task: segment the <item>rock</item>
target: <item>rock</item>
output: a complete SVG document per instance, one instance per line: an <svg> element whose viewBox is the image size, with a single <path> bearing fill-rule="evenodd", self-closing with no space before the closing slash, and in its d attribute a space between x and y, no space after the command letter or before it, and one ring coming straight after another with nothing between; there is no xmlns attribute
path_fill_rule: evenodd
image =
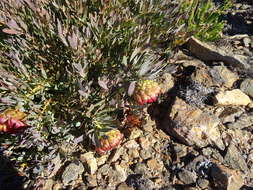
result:
<svg viewBox="0 0 253 190"><path fill-rule="evenodd" d="M51 179L48 179L45 184L43 188L43 190L52 190L53 186L55 183L56 182Z"/></svg>
<svg viewBox="0 0 253 190"><path fill-rule="evenodd" d="M150 146L150 139L147 137L140 137L139 140L139 142L141 146L141 148L147 150Z"/></svg>
<svg viewBox="0 0 253 190"><path fill-rule="evenodd" d="M152 190L156 187L154 187L154 182L153 184L152 180L145 178L141 175L137 175L135 174L133 175L129 175L126 181L126 182L129 186L135 188L133 189L144 190Z"/></svg>
<svg viewBox="0 0 253 190"><path fill-rule="evenodd" d="M118 185L117 190L134 190L134 189L130 187L125 183L122 183Z"/></svg>
<svg viewBox="0 0 253 190"><path fill-rule="evenodd" d="M204 156L205 156L209 159L213 159L217 160L222 163L224 161L223 157L218 150L210 147L206 147L208 148L203 148L202 151Z"/></svg>
<svg viewBox="0 0 253 190"><path fill-rule="evenodd" d="M152 150L150 149L146 150L141 150L140 153L141 158L145 160L151 158L152 156Z"/></svg>
<svg viewBox="0 0 253 190"><path fill-rule="evenodd" d="M134 127L136 128L128 128L128 134L129 132L128 137L130 139L135 139L141 136L143 133L141 129Z"/></svg>
<svg viewBox="0 0 253 190"><path fill-rule="evenodd" d="M238 80L239 78L237 74L232 72L224 66L217 66L213 67L210 71L210 74L211 72L214 79L212 80L217 80L213 82L218 82L217 79L218 77L220 82L220 83L224 85L225 87L230 88L233 86L234 82ZM219 76L214 76L214 74L215 73Z"/></svg>
<svg viewBox="0 0 253 190"><path fill-rule="evenodd" d="M105 164L106 160L107 162L108 156L106 153L105 155L103 155L98 158L97 159L97 165L98 167L104 164ZM119 148L117 149L115 150L117 150L121 149Z"/></svg>
<svg viewBox="0 0 253 190"><path fill-rule="evenodd" d="M174 80L171 74L170 73L167 73L163 74L159 80L159 83L161 88L161 92L164 93L168 92L174 85Z"/></svg>
<svg viewBox="0 0 253 190"><path fill-rule="evenodd" d="M247 164L244 157L243 157L241 153L238 149L234 144L235 143L231 143L228 148L226 154L224 158L224 160L230 167L234 169L238 169L246 173L249 169L248 170Z"/></svg>
<svg viewBox="0 0 253 190"><path fill-rule="evenodd" d="M190 163L186 165L185 169L189 171L194 171L199 174L200 173L201 175L204 174L202 175L206 174L202 172L203 167L204 169L208 169L210 162L207 158L201 155L193 159Z"/></svg>
<svg viewBox="0 0 253 190"><path fill-rule="evenodd" d="M197 67L191 76L191 78L192 80L197 82L207 87L213 86L213 81L211 75L209 73L207 68L203 66L201 67Z"/></svg>
<svg viewBox="0 0 253 190"><path fill-rule="evenodd" d="M241 173L235 170L232 170L228 168L217 163L214 163L211 169L211 176L213 180L215 188L219 189L220 190L239 190L242 186L244 183Z"/></svg>
<svg viewBox="0 0 253 190"><path fill-rule="evenodd" d="M128 149L135 148L139 148L139 144L134 140L130 140L128 141L124 144L124 148L125 147Z"/></svg>
<svg viewBox="0 0 253 190"><path fill-rule="evenodd" d="M246 79L241 83L240 88L243 92L252 98L253 98L253 80L251 79Z"/></svg>
<svg viewBox="0 0 253 190"><path fill-rule="evenodd" d="M196 182L197 177L195 172L191 172L185 169L184 169L178 173L178 178L185 184L192 184Z"/></svg>
<svg viewBox="0 0 253 190"><path fill-rule="evenodd" d="M116 174L118 177L118 181L123 182L124 180L125 182L127 178L127 174L124 168L117 164L113 167L115 167Z"/></svg>
<svg viewBox="0 0 253 190"><path fill-rule="evenodd" d="M246 106L251 103L251 101L249 97L240 90L238 89L234 89L234 90L222 92L219 92L215 97L217 104L222 105L231 105L242 106Z"/></svg>
<svg viewBox="0 0 253 190"><path fill-rule="evenodd" d="M89 170L89 173L93 175L97 170L98 169L96 157L95 159L94 154L93 152L88 152L86 153L81 155L80 158L83 163L85 163L85 164Z"/></svg>
<svg viewBox="0 0 253 190"><path fill-rule="evenodd" d="M145 175L149 174L149 168L147 168L146 164L142 163L137 163L134 168L134 172L137 174L140 174Z"/></svg>
<svg viewBox="0 0 253 190"><path fill-rule="evenodd" d="M110 179L109 181L113 184L118 184L124 182L127 178L127 174L124 168L117 164L114 165L114 170L111 171L111 176L109 171L109 175L108 175Z"/></svg>
<svg viewBox="0 0 253 190"><path fill-rule="evenodd" d="M244 46L248 48L249 47L250 47L251 42L250 38L246 37L244 39L243 37L243 42Z"/></svg>
<svg viewBox="0 0 253 190"><path fill-rule="evenodd" d="M81 162L77 161L74 162L69 164L65 169L62 175L62 181L64 185L66 185L70 183L72 181L76 180L80 174L82 174L84 172L84 168Z"/></svg>
<svg viewBox="0 0 253 190"><path fill-rule="evenodd" d="M235 122L235 119L242 115L244 111L245 110L239 107L224 107L223 111L219 114L219 117L222 122L222 123Z"/></svg>
<svg viewBox="0 0 253 190"><path fill-rule="evenodd" d="M225 52L225 51L218 48L219 47L212 46L206 43L200 41L193 37L192 37L188 40L187 44L189 51L194 55L200 59L204 61L223 61L223 62L232 66L244 69L245 68L249 68L249 66L247 63L246 58L245 56L233 55L233 53L231 52Z"/></svg>
<svg viewBox="0 0 253 190"><path fill-rule="evenodd" d="M96 175L89 175L86 177L87 185L90 187L95 187L99 184L97 184L97 180Z"/></svg>
<svg viewBox="0 0 253 190"><path fill-rule="evenodd" d="M134 158L138 158L139 156L139 151L136 149L132 149L128 150L128 153L129 157L133 159Z"/></svg>
<svg viewBox="0 0 253 190"><path fill-rule="evenodd" d="M177 157L179 158L183 157L187 155L189 151L188 146L182 144L176 143L173 147L173 148L175 152Z"/></svg>
<svg viewBox="0 0 253 190"><path fill-rule="evenodd" d="M209 184L209 181L207 179L199 178L197 180L197 184L201 189L205 189L208 188Z"/></svg>
<svg viewBox="0 0 253 190"><path fill-rule="evenodd" d="M110 156L109 161L111 162L115 162L119 159L122 154L123 156L124 151L125 152L123 147L119 147L119 148L113 151Z"/></svg>
<svg viewBox="0 0 253 190"><path fill-rule="evenodd" d="M253 124L253 113L247 113L249 114L244 114L238 119L233 123L230 123L226 125L228 128L233 129L241 129L251 127Z"/></svg>
<svg viewBox="0 0 253 190"><path fill-rule="evenodd" d="M196 81L194 81L190 79L184 79L178 82L178 84L179 84L177 88L179 89L177 92L177 96L187 102L188 104L199 107L206 107L206 103L210 102L213 92L214 94L214 89L212 88L207 87L204 85ZM171 95L174 96L174 94Z"/></svg>
<svg viewBox="0 0 253 190"><path fill-rule="evenodd" d="M187 145L194 145L198 147L204 147L210 144L218 147L219 149L224 150L225 147L221 138L220 127L220 121L215 115L211 115L207 113L203 112L199 109L195 107L191 106L187 104L182 99L176 98L173 105L171 105L170 113L167 118L165 118L162 125L162 129L170 135L175 137L183 143Z"/></svg>
<svg viewBox="0 0 253 190"><path fill-rule="evenodd" d="M164 168L163 162L161 161L156 160L158 159L151 159L147 161L147 165L151 170L158 171L162 171Z"/></svg>
<svg viewBox="0 0 253 190"><path fill-rule="evenodd" d="M105 176L109 174L108 173L110 170L110 166L107 164L106 164L102 166L98 169L98 173L100 173Z"/></svg>
<svg viewBox="0 0 253 190"><path fill-rule="evenodd" d="M64 188L61 186L64 186L60 183L56 183L55 185L54 183L53 190L62 190Z"/></svg>

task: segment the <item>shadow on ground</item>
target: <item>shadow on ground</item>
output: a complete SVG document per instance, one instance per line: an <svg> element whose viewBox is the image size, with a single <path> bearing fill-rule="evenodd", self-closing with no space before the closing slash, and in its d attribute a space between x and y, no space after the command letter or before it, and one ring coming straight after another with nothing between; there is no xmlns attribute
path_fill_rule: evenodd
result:
<svg viewBox="0 0 253 190"><path fill-rule="evenodd" d="M17 170L14 168L9 159L2 155L1 151L0 154L0 190L23 190L23 188L24 176L20 176Z"/></svg>

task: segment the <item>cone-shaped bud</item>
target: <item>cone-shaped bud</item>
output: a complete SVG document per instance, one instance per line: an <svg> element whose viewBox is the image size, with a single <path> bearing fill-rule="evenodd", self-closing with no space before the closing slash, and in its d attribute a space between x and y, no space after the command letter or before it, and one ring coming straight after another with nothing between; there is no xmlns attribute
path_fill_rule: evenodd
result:
<svg viewBox="0 0 253 190"><path fill-rule="evenodd" d="M121 143L123 139L123 137L122 133L118 130L116 128L105 133L103 136L99 137L98 142L98 144L96 148L96 152L100 154L105 154L106 152L111 150L117 147Z"/></svg>
<svg viewBox="0 0 253 190"><path fill-rule="evenodd" d="M151 103L157 100L158 95L161 93L161 89L158 83L154 81L150 80L139 80L136 84L135 91L134 89L133 97L137 103L141 105L149 103Z"/></svg>

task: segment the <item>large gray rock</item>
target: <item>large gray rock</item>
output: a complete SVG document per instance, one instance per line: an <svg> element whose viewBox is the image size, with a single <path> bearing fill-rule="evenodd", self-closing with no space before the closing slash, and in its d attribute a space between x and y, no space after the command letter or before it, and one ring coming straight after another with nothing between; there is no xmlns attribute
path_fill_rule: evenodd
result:
<svg viewBox="0 0 253 190"><path fill-rule="evenodd" d="M66 185L70 183L72 181L76 180L80 174L81 175L84 171L84 168L81 162L77 161L70 163L65 169L62 175L62 181L64 185Z"/></svg>
<svg viewBox="0 0 253 190"><path fill-rule="evenodd" d="M191 37L188 41L187 45L190 52L194 55L200 59L204 61L221 61L227 64L231 65L235 67L244 68L249 68L249 66L247 63L247 57L239 55L235 55L231 52L227 52L215 46L210 45L206 43L200 41L193 37Z"/></svg>
<svg viewBox="0 0 253 190"><path fill-rule="evenodd" d="M184 169L178 173L178 177L180 180L181 181L185 184L192 184L196 182L197 176L195 172L192 172L185 169Z"/></svg>
<svg viewBox="0 0 253 190"><path fill-rule="evenodd" d="M193 145L199 147L204 147L210 145L210 144L215 146L222 150L224 150L225 147L221 138L220 126L220 122L218 118L214 115L209 114L204 112L197 108L189 105L181 99L176 98L174 103L171 107L167 118L163 122L162 127L169 135L173 136L179 140L183 143L189 145Z"/></svg>

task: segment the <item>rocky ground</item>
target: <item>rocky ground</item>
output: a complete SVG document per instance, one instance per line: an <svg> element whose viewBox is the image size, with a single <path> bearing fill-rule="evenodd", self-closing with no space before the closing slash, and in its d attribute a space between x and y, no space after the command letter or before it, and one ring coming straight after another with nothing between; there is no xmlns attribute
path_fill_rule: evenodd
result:
<svg viewBox="0 0 253 190"><path fill-rule="evenodd" d="M168 93L160 99L160 103L154 104L145 110L147 118L141 126L122 130L126 138L120 147L105 155L97 156L93 151L84 153L61 166L59 156L53 160L54 166L51 174L54 178L39 178L36 189L55 190L66 189L117 190L181 190L209 190L213 189L222 190L248 190L253 189L253 64L253 3L249 1L241 1L236 3L229 13L224 18L227 23L221 40L212 44L200 42L192 37L177 53L171 62L173 65L172 69L161 78L163 89L168 89Z"/></svg>

